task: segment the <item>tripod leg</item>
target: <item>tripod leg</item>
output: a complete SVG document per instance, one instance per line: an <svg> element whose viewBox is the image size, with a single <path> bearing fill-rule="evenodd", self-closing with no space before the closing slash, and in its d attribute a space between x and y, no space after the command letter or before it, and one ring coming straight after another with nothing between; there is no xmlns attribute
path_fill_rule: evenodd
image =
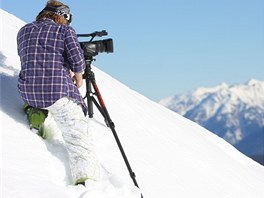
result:
<svg viewBox="0 0 264 198"><path fill-rule="evenodd" d="M133 181L135 186L139 188L139 187L136 180L136 176L134 172L133 172L129 162L127 158L124 150L118 136L116 132L114 123L111 119L107 109L103 100L102 96L96 83L94 78L94 80L92 80L92 84L94 88L96 95L98 98L102 110L104 115L105 115L105 119L107 123L105 124L109 124L109 126L113 134L119 148L126 165L129 172L130 176L131 177Z"/></svg>
<svg viewBox="0 0 264 198"><path fill-rule="evenodd" d="M87 103L88 107L88 112L89 118L92 118L94 113L93 108L92 101L93 103L92 98L91 96L87 96L87 101L88 105ZM90 88L88 88L90 91L89 93L91 93L91 87L92 87L90 80L88 83L88 87Z"/></svg>

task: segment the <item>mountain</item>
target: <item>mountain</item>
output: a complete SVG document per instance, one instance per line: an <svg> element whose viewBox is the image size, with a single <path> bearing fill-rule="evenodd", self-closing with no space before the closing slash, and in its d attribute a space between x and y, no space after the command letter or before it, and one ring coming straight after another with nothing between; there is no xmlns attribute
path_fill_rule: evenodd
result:
<svg viewBox="0 0 264 198"><path fill-rule="evenodd" d="M199 88L192 92L177 95L160 101L161 104L178 113L192 120L223 138L249 157L257 156L259 162L264 164L264 86L264 81L252 79L246 83L241 85L238 84L230 86L224 83L213 88Z"/></svg>
<svg viewBox="0 0 264 198"><path fill-rule="evenodd" d="M98 86L104 99L110 115L116 126L116 130L133 170L136 174L141 191L145 198L205 197L224 198L236 197L245 198L264 198L263 188L264 184L264 167L260 165L240 152L231 145L211 132L178 114L150 100L129 88L97 68L93 66ZM102 165L102 170L107 170L99 181L89 184L86 188L82 186L73 186L69 174L68 160L63 141L59 130L49 117L46 121L52 129L53 137L43 140L31 131L28 126L27 120L21 108L22 102L17 93L17 75L20 68L19 64L12 64L8 61L17 59L16 46L14 42L9 42L9 49L4 46L0 50L2 54L0 64L1 90L1 161L0 165L1 183L1 196L7 198L45 198L50 197L77 198L140 198L139 190L134 187L111 131L105 125L104 119L95 107L94 119L88 119L90 131L94 136L94 144L97 155ZM12 31L5 31L3 38L14 41L16 33L23 23L14 16L0 9L3 20L0 20L1 30L11 27ZM80 90L85 93L85 86ZM10 50L8 56L5 50Z"/></svg>

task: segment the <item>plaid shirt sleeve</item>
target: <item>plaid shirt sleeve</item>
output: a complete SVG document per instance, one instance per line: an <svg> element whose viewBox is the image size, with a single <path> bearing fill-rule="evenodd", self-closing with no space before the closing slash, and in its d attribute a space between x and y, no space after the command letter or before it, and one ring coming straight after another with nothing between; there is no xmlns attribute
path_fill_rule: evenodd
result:
<svg viewBox="0 0 264 198"><path fill-rule="evenodd" d="M65 43L65 52L66 52L69 65L69 66L73 72L82 72L85 68L85 64L83 55L83 51L81 48L79 43L77 39L77 36L74 29L69 26L69 28L67 32L66 30Z"/></svg>

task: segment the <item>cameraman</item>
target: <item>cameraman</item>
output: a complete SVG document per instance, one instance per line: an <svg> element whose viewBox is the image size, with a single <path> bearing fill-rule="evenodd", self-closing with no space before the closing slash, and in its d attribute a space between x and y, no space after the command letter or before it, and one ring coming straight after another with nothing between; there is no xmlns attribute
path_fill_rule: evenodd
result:
<svg viewBox="0 0 264 198"><path fill-rule="evenodd" d="M91 140L91 135L88 131L88 122L85 117L87 111L87 107L78 89L83 85L82 73L85 68L85 61L83 56L83 52L78 41L75 31L70 25L72 17L69 7L58 1L51 0L47 2L46 6L39 14L34 22L27 24L19 31L17 36L18 52L21 63L21 69L18 81L18 87L19 93L25 103L34 108L42 108L47 109L61 130L69 156L69 160L73 179L75 184L85 184L86 179L97 180L100 167L93 151ZM74 78L71 77L70 71L74 72Z"/></svg>

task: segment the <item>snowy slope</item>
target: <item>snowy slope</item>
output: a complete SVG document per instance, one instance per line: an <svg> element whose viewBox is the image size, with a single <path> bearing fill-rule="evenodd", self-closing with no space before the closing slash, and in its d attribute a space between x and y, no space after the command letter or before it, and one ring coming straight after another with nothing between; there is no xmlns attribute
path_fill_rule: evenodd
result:
<svg viewBox="0 0 264 198"><path fill-rule="evenodd" d="M206 197L210 198L245 197L260 198L264 197L264 168L239 152L233 147L217 136L189 120L142 96L93 66L98 84L112 119L115 123L117 132L133 169L137 176L138 183L145 198ZM2 189L2 197L8 198L21 197L42 197L103 198L140 197L138 191L134 188L111 132L105 125L102 116L96 110L94 118L89 121L90 129L95 137L96 152L102 164L111 174L103 177L99 182L90 184L87 188L80 186L72 186L65 149L58 133L53 141L43 140L29 130L26 119L21 109L22 102L19 98L16 88L18 65L7 67L9 59L17 59L15 44L10 50L13 54L6 56L5 47L0 52L8 58L4 61L1 57L0 73L1 77L1 137L2 153L1 173L3 174L1 183ZM20 20L2 10L4 20L11 20L14 29L14 33L4 35L4 37L13 40L15 33L21 26ZM1 24L1 29L6 27Z"/></svg>
<svg viewBox="0 0 264 198"><path fill-rule="evenodd" d="M160 103L174 111L196 122L202 126L215 133L237 147L240 151L249 156L258 155L262 155L262 163L264 163L264 93L264 81L252 79L244 84L238 84L229 86L224 83L218 86L211 88L199 88L193 92L177 95L173 97L162 100Z"/></svg>

